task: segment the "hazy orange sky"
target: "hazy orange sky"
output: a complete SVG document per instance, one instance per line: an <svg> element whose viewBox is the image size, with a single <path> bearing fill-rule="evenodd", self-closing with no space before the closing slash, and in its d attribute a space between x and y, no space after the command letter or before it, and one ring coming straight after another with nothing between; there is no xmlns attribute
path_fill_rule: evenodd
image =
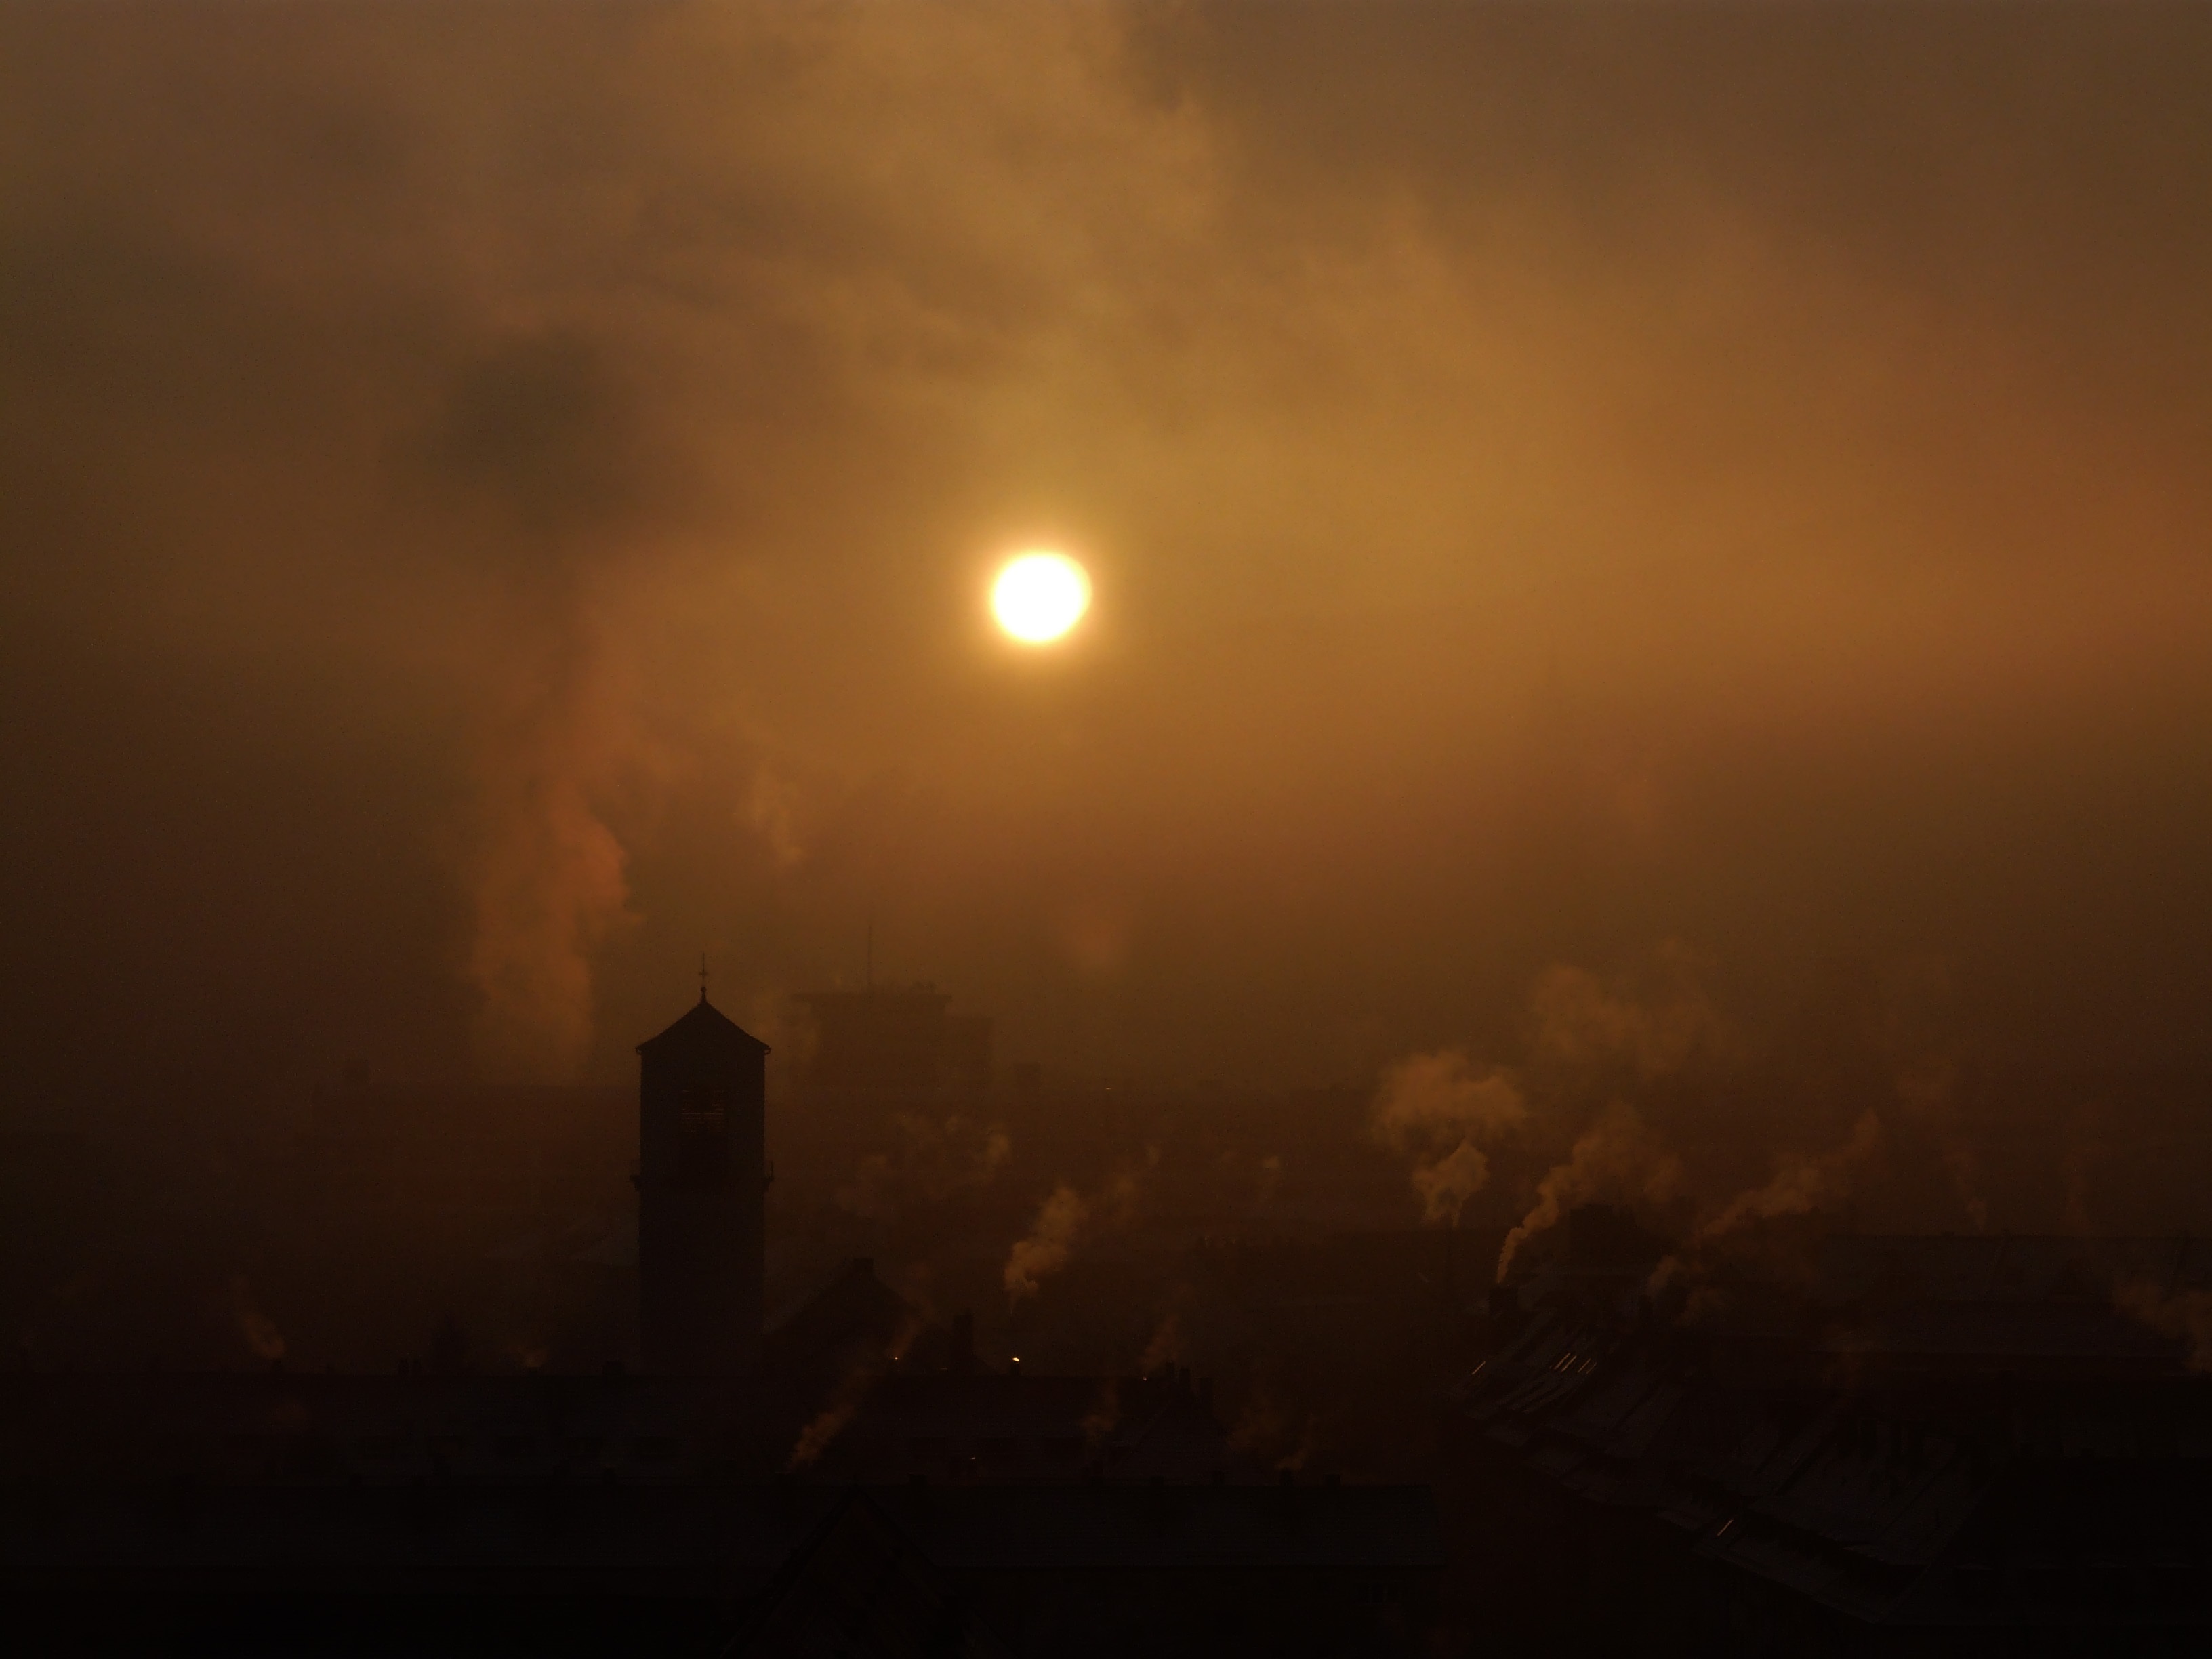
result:
<svg viewBox="0 0 2212 1659"><path fill-rule="evenodd" d="M2028 1058L2199 1060L2212 1048L2212 14L2199 7L878 5L29 5L0 12L0 652L9 1060L26 1101L117 1082L313 1080L356 1058L382 1075L626 1076L629 1047L682 1007L704 948L723 1004L774 1037L785 993L857 975L871 917L881 976L933 979L1000 1020L1000 1053L1082 1072L1360 1082L1416 1048L1509 1051L1535 975L1561 962L1610 975L1686 951L1741 1019L1784 1021L1838 958L1942 993L1961 1041ZM1025 653L992 633L984 592L996 559L1034 542L1082 557L1097 601L1065 647Z"/></svg>

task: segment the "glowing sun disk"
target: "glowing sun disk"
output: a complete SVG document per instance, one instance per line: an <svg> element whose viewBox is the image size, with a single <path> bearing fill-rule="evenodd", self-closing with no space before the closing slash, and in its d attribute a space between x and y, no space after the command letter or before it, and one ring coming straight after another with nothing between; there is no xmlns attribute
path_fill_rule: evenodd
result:
<svg viewBox="0 0 2212 1659"><path fill-rule="evenodd" d="M1024 644L1043 644L1061 637L1080 619L1091 600L1091 583L1082 566L1061 553L1041 550L1025 553L1012 560L999 572L990 596L993 612L1002 630Z"/></svg>

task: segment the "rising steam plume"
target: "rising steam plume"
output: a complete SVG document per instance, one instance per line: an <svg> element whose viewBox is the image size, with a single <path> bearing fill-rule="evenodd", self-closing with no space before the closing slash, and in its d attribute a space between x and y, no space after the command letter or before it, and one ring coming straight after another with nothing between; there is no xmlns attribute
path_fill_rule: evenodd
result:
<svg viewBox="0 0 2212 1659"><path fill-rule="evenodd" d="M1637 1111L1626 1103L1615 1101L1576 1140L1566 1161L1551 1169L1540 1181L1534 1206L1507 1235L1500 1252L1495 1278L1502 1283L1521 1249L1529 1240L1557 1224L1566 1211L1580 1204L1601 1200L1662 1202L1680 1189L1683 1171L1679 1159L1665 1150Z"/></svg>
<svg viewBox="0 0 2212 1659"><path fill-rule="evenodd" d="M470 978L480 998L476 1038L479 1063L489 1076L537 1081L563 1081L574 1077L588 1048L592 1033L592 952L628 917L624 849L594 811L560 732L555 729L511 751L489 757L483 769L479 842L474 863Z"/></svg>
<svg viewBox="0 0 2212 1659"><path fill-rule="evenodd" d="M1090 1206L1073 1187L1064 1183L1056 1187L1042 1203L1029 1234L1013 1244L1001 1276L1010 1300L1015 1302L1036 1293L1043 1279L1060 1272L1070 1259L1076 1239L1091 1218Z"/></svg>
<svg viewBox="0 0 2212 1659"><path fill-rule="evenodd" d="M1143 1165L1118 1167L1093 1197L1087 1199L1067 1182L1059 1183L1043 1202L1028 1235L1012 1245L1001 1277L1011 1303L1016 1303L1036 1293L1044 1279L1065 1269L1079 1237L1096 1225L1126 1226L1135 1218L1143 1192L1144 1177L1159 1164L1159 1148L1148 1146Z"/></svg>
<svg viewBox="0 0 2212 1659"><path fill-rule="evenodd" d="M1413 1157L1411 1182L1421 1201L1425 1220L1456 1223L1468 1200L1486 1185L1490 1171L1483 1146L1523 1127L1528 1116L1527 1104L1512 1077L1498 1068L1477 1073L1462 1052L1443 1051L1413 1056L1391 1068L1370 1109L1370 1133L1393 1151Z"/></svg>
<svg viewBox="0 0 2212 1659"><path fill-rule="evenodd" d="M817 1463L860 1409L876 1382L921 1331L924 1322L918 1316L904 1322L883 1350L866 1355L844 1371L822 1409L803 1426L786 1461L787 1473Z"/></svg>
<svg viewBox="0 0 2212 1659"><path fill-rule="evenodd" d="M1652 1274L1652 1288L1658 1289L1698 1262L1702 1255L1715 1244L1754 1223L1808 1214L1844 1199L1884 1145L1885 1131L1881 1117L1870 1109L1860 1115L1847 1142L1820 1154L1791 1154L1782 1158L1772 1178L1760 1187L1741 1193L1693 1229L1681 1252L1663 1260Z"/></svg>
<svg viewBox="0 0 2212 1659"><path fill-rule="evenodd" d="M578 327L548 327L497 338L453 368L442 412L416 445L415 483L427 499L481 520L492 541L484 574L498 607L502 643L483 655L473 776L476 787L469 975L479 999L475 1036L479 1066L494 1077L536 1082L573 1079L592 1040L594 954L630 917L626 851L604 817L603 803L647 749L629 715L634 699L606 622L613 593L640 576L624 552L643 531L647 449L636 407L603 338Z"/></svg>
<svg viewBox="0 0 2212 1659"><path fill-rule="evenodd" d="M1751 1222L1807 1213L1846 1195L1859 1170L1877 1154L1885 1138L1881 1119L1871 1110L1861 1115L1847 1143L1822 1154L1785 1157L1772 1179L1761 1187L1738 1195L1693 1232L1692 1243L1703 1243L1723 1237Z"/></svg>

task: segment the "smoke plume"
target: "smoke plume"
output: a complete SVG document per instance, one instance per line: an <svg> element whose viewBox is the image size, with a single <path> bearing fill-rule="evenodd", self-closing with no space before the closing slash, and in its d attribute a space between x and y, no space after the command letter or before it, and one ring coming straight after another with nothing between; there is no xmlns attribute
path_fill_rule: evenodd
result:
<svg viewBox="0 0 2212 1659"><path fill-rule="evenodd" d="M1846 1194L1857 1173L1878 1152L1885 1137L1881 1120L1870 1110L1860 1116L1847 1143L1820 1155L1785 1157L1773 1177L1760 1188L1740 1194L1694 1231L1692 1243L1705 1243L1724 1237L1749 1222L1808 1213Z"/></svg>
<svg viewBox="0 0 2212 1659"><path fill-rule="evenodd" d="M882 1350L866 1354L843 1374L822 1410L803 1427L786 1462L787 1472L815 1463L851 1420L890 1362L911 1344L923 1326L918 1316L905 1322Z"/></svg>
<svg viewBox="0 0 2212 1659"><path fill-rule="evenodd" d="M1096 1224L1123 1229L1136 1221L1143 1196L1145 1177L1159 1165L1160 1152L1158 1145L1147 1145L1142 1164L1120 1164L1091 1198L1086 1199L1070 1184L1060 1183L1043 1202L1029 1235L1013 1245L1001 1276L1011 1303L1036 1293L1042 1280L1065 1268L1078 1237Z"/></svg>
<svg viewBox="0 0 2212 1659"><path fill-rule="evenodd" d="M1760 1187L1740 1194L1693 1230L1682 1252L1661 1261L1651 1276L1650 1287L1656 1291L1698 1262L1706 1249L1753 1223L1808 1213L1847 1196L1862 1171L1879 1152L1886 1139L1882 1121L1870 1109L1860 1115L1848 1141L1821 1154L1784 1156L1771 1178Z"/></svg>
<svg viewBox="0 0 2212 1659"><path fill-rule="evenodd" d="M1466 1202L1488 1182L1489 1164L1480 1146L1522 1127L1529 1115L1521 1091L1509 1073L1495 1067L1477 1074L1462 1052L1449 1050L1411 1057L1391 1068L1370 1109L1370 1130L1375 1138L1395 1152L1413 1156L1412 1185L1422 1201L1425 1220L1456 1223Z"/></svg>
<svg viewBox="0 0 2212 1659"><path fill-rule="evenodd" d="M804 1426L786 1462L787 1471L795 1470L815 1463L854 1415L866 1393L866 1382L863 1379L842 1390L833 1401Z"/></svg>
<svg viewBox="0 0 2212 1659"><path fill-rule="evenodd" d="M623 848L594 812L579 778L541 753L525 762L504 757L487 777L483 831L474 869L473 928L468 971L480 999L477 1035L478 1061L489 1076L532 1081L566 1081L575 1076L592 1034L592 952L625 917L627 894Z"/></svg>
<svg viewBox="0 0 2212 1659"><path fill-rule="evenodd" d="M1090 1206L1072 1186L1061 1184L1043 1201L1029 1235L1014 1244L1003 1270L1003 1281L1011 1302L1036 1293L1042 1279L1058 1273L1068 1261L1076 1238L1091 1218Z"/></svg>
<svg viewBox="0 0 2212 1659"><path fill-rule="evenodd" d="M1570 1207L1599 1200L1663 1201L1679 1188L1682 1173L1680 1160L1664 1149L1632 1107L1617 1100L1575 1141L1567 1161L1551 1169L1540 1181L1535 1205L1505 1237L1495 1276L1501 1283L1525 1242L1554 1226Z"/></svg>
<svg viewBox="0 0 2212 1659"><path fill-rule="evenodd" d="M1449 1154L1434 1163L1417 1165L1411 1174L1412 1184L1421 1200L1425 1221L1448 1220L1455 1226L1466 1202L1487 1182L1490 1170L1486 1157L1472 1142L1463 1140Z"/></svg>

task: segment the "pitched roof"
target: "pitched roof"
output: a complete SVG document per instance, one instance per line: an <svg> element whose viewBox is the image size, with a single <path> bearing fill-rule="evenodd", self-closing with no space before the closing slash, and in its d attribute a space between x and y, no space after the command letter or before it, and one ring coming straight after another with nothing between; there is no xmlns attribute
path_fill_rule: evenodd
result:
<svg viewBox="0 0 2212 1659"><path fill-rule="evenodd" d="M852 1258L842 1264L836 1276L771 1328L766 1339L771 1365L786 1373L804 1373L826 1367L841 1373L851 1372L863 1354L881 1364L902 1331L919 1327L921 1322L913 1306L875 1275L871 1259Z"/></svg>
<svg viewBox="0 0 2212 1659"><path fill-rule="evenodd" d="M665 1045L670 1047L746 1045L765 1055L769 1047L742 1029L708 1001L702 991L699 1002L659 1034L637 1046L640 1053Z"/></svg>

